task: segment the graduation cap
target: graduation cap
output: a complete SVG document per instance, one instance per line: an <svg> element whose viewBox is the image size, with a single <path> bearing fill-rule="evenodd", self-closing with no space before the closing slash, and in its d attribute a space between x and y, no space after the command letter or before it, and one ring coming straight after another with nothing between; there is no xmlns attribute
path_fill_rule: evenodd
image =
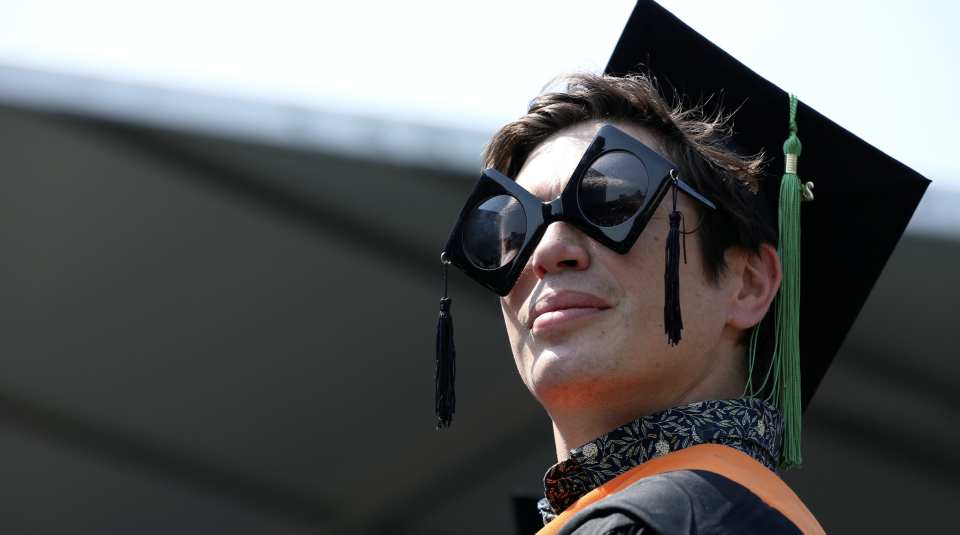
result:
<svg viewBox="0 0 960 535"><path fill-rule="evenodd" d="M784 268L784 279L778 296L780 345L774 358L782 373L778 406L786 417L784 468L799 462L800 413L807 407L895 247L930 181L906 166L873 147L740 63L652 0L639 0L606 67L606 74L619 75L642 73L655 77L665 93L675 92L695 100L713 97L707 104L736 110L736 134L727 147L746 156L763 152L772 157L768 170L785 170L781 180L771 177L762 181L755 205L773 227L779 229L779 252ZM815 196L809 182L816 183ZM799 137L804 140L802 155Z"/></svg>

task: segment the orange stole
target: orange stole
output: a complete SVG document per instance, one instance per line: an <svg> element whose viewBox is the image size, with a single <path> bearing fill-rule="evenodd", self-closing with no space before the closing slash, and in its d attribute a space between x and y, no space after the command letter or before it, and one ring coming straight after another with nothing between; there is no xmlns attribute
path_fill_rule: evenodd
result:
<svg viewBox="0 0 960 535"><path fill-rule="evenodd" d="M714 444L699 444L649 460L611 480L586 494L537 533L537 535L553 535L575 514L587 506L624 489L643 478L663 473L684 470L699 470L711 472L725 477L744 486L758 496L762 501L780 512L791 521L806 535L825 534L819 523L791 489L765 466L743 453L730 447Z"/></svg>

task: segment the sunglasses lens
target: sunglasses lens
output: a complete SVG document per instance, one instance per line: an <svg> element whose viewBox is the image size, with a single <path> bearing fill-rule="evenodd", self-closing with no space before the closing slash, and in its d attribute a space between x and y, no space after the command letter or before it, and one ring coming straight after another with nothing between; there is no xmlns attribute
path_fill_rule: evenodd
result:
<svg viewBox="0 0 960 535"><path fill-rule="evenodd" d="M596 160L584 174L578 190L580 208L587 219L596 225L603 227L611 227L625 223L641 209L647 196L649 181L645 166L634 154L619 151L605 154Z"/></svg>
<svg viewBox="0 0 960 535"><path fill-rule="evenodd" d="M486 200L477 207L470 216L465 226L463 236L466 253L473 264L482 269L497 269L516 257L526 237L526 216L522 205L511 195L499 195Z"/></svg>

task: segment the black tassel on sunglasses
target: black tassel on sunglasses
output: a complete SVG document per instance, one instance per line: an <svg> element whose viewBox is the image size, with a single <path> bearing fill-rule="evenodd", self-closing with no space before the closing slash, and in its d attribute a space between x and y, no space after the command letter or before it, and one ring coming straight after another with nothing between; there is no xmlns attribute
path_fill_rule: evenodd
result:
<svg viewBox="0 0 960 535"><path fill-rule="evenodd" d="M450 426L455 409L455 401L454 384L456 371L455 366L455 348L453 338L453 328L452 317L450 312L452 301L447 295L448 285L448 270L450 261L446 259L446 254L442 254L441 259L444 264L444 296L440 301L440 310L437 328L436 354L435 391L435 413L438 419L437 429Z"/></svg>

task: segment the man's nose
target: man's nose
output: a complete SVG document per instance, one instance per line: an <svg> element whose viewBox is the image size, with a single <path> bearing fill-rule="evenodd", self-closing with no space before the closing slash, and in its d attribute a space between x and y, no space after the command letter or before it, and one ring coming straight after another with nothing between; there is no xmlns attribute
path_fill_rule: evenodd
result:
<svg viewBox="0 0 960 535"><path fill-rule="evenodd" d="M584 270L589 267L590 255L588 248L590 238L568 223L564 222L556 222L549 225L531 257L534 272L539 279L544 279L547 274L556 274L566 270Z"/></svg>

